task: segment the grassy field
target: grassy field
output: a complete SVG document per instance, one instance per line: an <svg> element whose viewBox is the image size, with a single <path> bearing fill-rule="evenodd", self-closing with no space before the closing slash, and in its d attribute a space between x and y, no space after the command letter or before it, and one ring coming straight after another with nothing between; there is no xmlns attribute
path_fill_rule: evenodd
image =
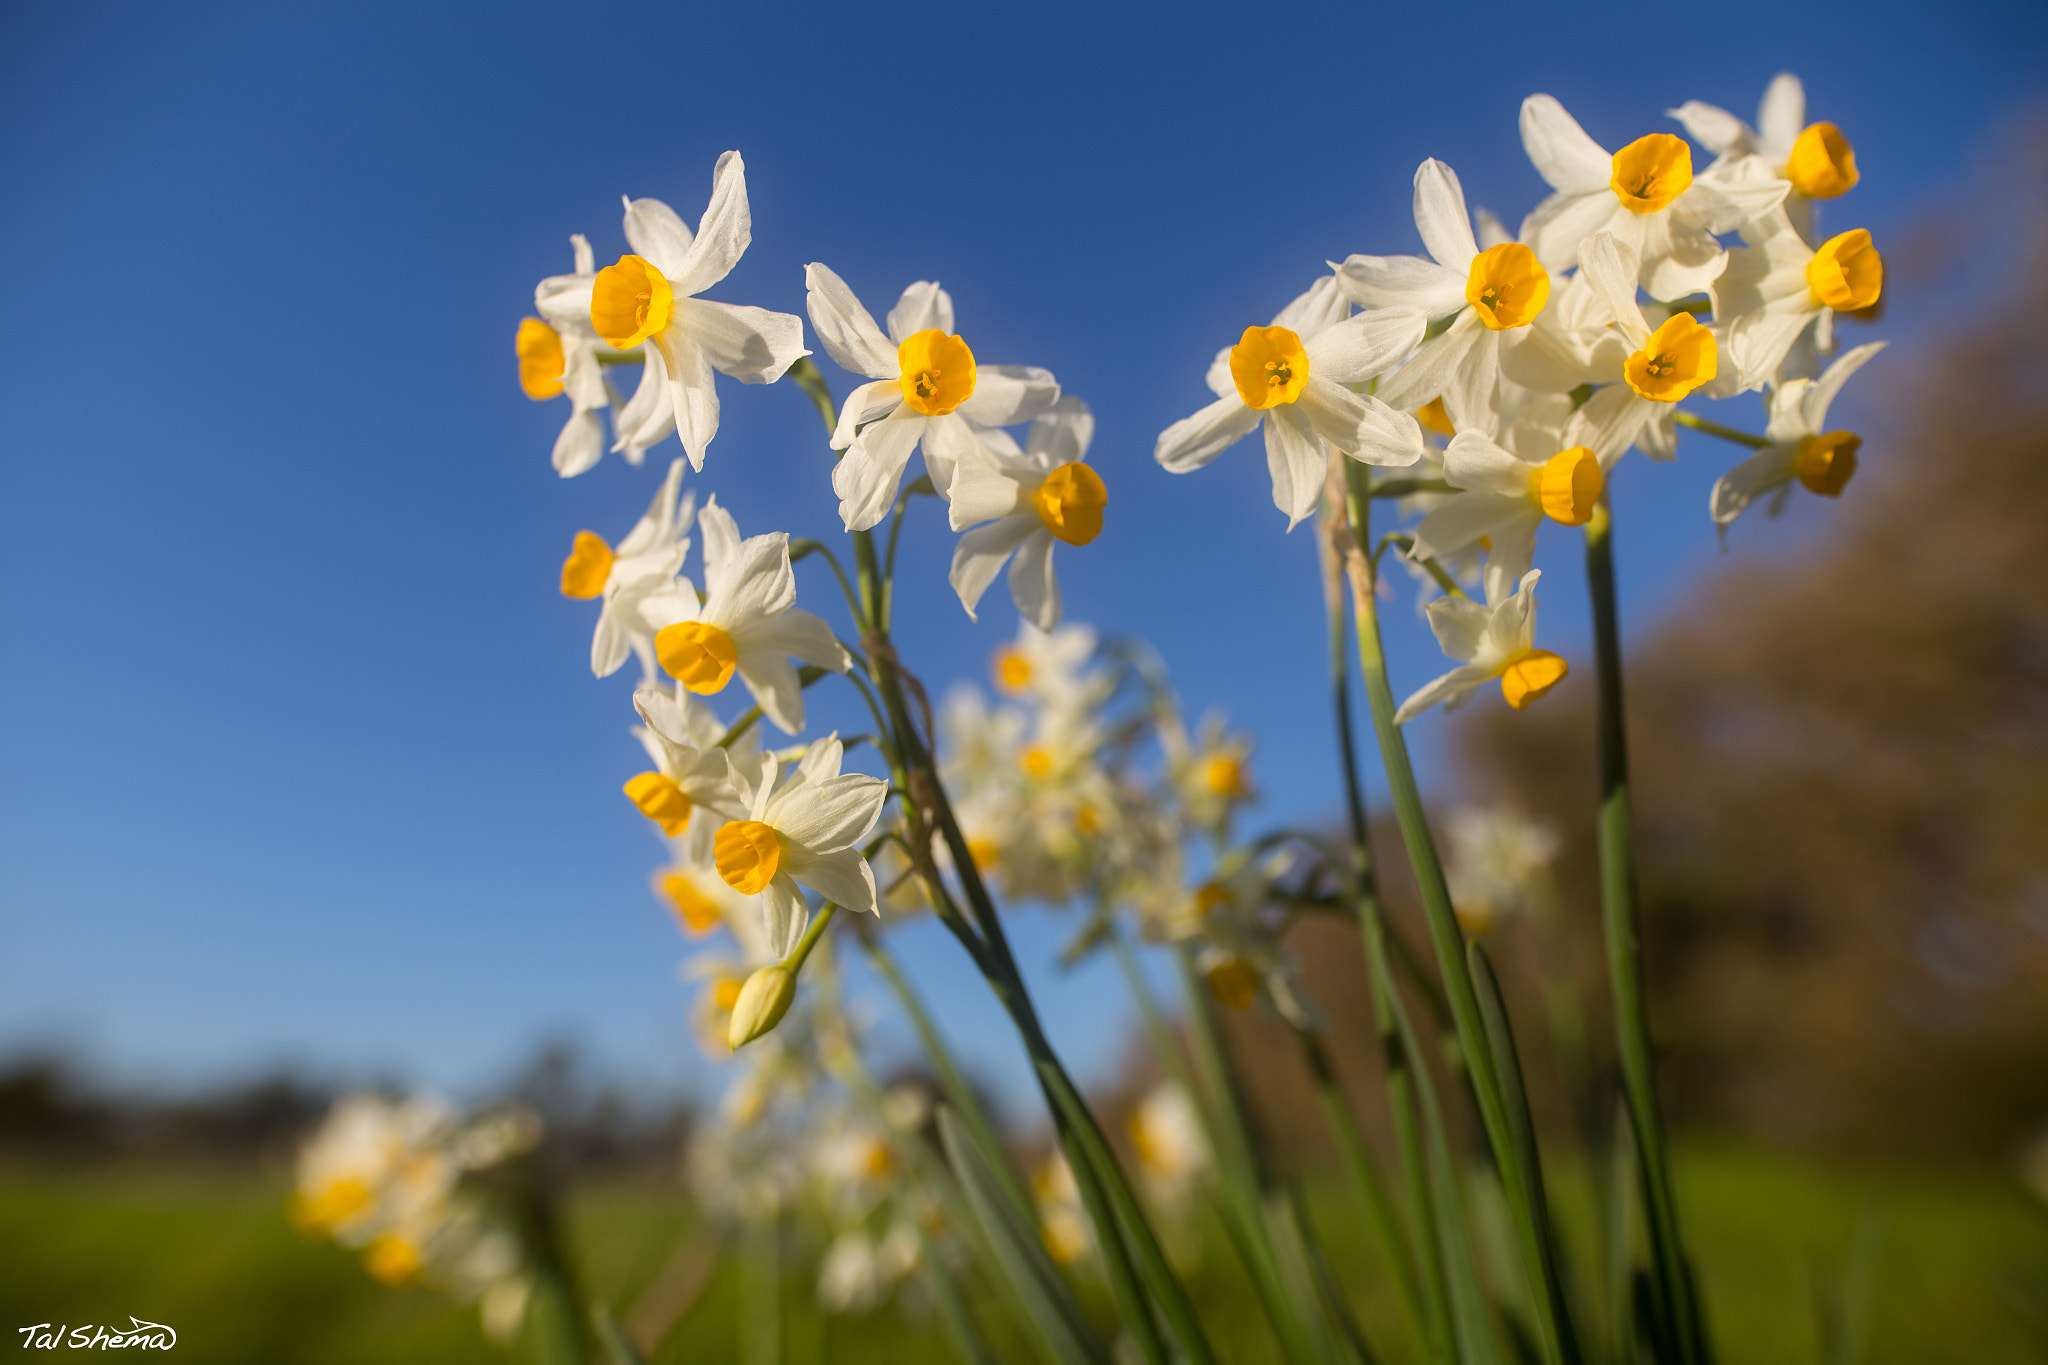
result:
<svg viewBox="0 0 2048 1365"><path fill-rule="evenodd" d="M472 1312L422 1291L391 1293L373 1283L344 1251L300 1238L282 1217L284 1180L226 1172L86 1168L0 1163L0 1327L38 1324L123 1323L130 1314L177 1328L180 1359L257 1364L504 1361L480 1336ZM2006 1181L1803 1166L1749 1151L1692 1148L1681 1163L1687 1216L1722 1359L1730 1365L1821 1362L1815 1295L1841 1273L1860 1222L1883 1230L1869 1358L1876 1365L1956 1361L1979 1365L2048 1361L2048 1215ZM692 1246L702 1247L679 1191L658 1186L607 1186L579 1196L570 1220L589 1283L613 1302L629 1302L646 1286L690 1262ZM905 1365L948 1357L931 1325L888 1309L866 1318L821 1319L807 1311L784 1314L791 1359ZM728 1258L712 1267L703 1291L657 1358L663 1363L735 1360L746 1298L739 1267ZM1191 1278L1225 1355L1234 1361L1270 1359L1256 1313L1219 1250ZM1333 1194L1324 1214L1333 1257L1360 1285L1360 1308L1369 1328L1392 1308L1367 1280L1365 1253L1345 1205Z"/></svg>

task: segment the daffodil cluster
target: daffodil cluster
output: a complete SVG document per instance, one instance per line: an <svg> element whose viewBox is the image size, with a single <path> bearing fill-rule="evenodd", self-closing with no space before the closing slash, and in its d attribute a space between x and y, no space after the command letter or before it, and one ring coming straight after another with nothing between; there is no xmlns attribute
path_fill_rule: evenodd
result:
<svg viewBox="0 0 2048 1365"><path fill-rule="evenodd" d="M340 1099L301 1148L290 1213L299 1228L361 1251L365 1268L380 1282L396 1287L422 1282L466 1302L477 1301L485 1332L502 1343L517 1335L534 1285L534 1259L503 1210L465 1183L467 1177L528 1151L539 1138L539 1120L527 1110L501 1110L466 1118L437 1098L423 1095L395 1101L375 1094L357 1094Z"/></svg>
<svg viewBox="0 0 2048 1365"><path fill-rule="evenodd" d="M1454 669L1416 691L1399 710L1403 722L1439 703L1452 710L1489 682L1521 710L1565 678L1565 661L1536 645L1535 540L1545 523L1582 527L1599 514L1614 465L1631 447L1658 461L1674 458L1681 424L1735 439L1756 451L1715 484L1709 513L1723 528L1759 499L1775 514L1796 487L1838 497L1855 471L1861 438L1827 426L1827 409L1843 384L1883 343L1838 352L1837 318L1871 311L1882 298L1883 262L1865 229L1823 234L1820 209L1859 181L1853 147L1834 123L1806 121L1804 87L1788 72L1770 83L1754 128L1726 111L1694 100L1668 112L1685 134L1651 130L1615 151L1597 144L1553 96L1532 94L1521 107L1521 136L1529 158L1553 191L1510 233L1497 216L1470 211L1459 176L1440 160L1425 161L1414 176L1414 221L1427 255L1348 255L1265 325L1218 352L1206 378L1216 401L1159 435L1155 458L1173 473L1201 467L1252 430L1262 428L1275 502L1293 525L1317 510L1333 456L1385 470L1376 486L1429 500L1402 550L1451 591L1425 611ZM1688 397L1727 399L1763 390L1769 426L1750 438L1679 408Z"/></svg>

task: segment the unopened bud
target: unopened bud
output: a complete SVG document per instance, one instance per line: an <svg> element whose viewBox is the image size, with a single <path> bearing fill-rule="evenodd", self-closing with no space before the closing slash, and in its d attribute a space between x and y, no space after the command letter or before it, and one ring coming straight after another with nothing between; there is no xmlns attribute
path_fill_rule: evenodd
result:
<svg viewBox="0 0 2048 1365"><path fill-rule="evenodd" d="M773 1030L788 1011L796 993L796 975L782 964L757 969L745 982L732 1009L728 1038L730 1048L734 1050Z"/></svg>

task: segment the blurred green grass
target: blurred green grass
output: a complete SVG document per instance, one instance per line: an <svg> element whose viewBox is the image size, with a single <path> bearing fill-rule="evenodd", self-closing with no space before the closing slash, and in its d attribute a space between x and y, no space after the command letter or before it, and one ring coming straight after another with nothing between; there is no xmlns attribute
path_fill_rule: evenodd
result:
<svg viewBox="0 0 2048 1365"><path fill-rule="evenodd" d="M284 1176L222 1170L58 1165L14 1161L0 1162L0 1324L8 1330L39 1323L114 1323L132 1314L177 1328L181 1358L242 1365L343 1362L503 1362L507 1356L481 1339L473 1312L426 1291L388 1292L370 1280L346 1251L301 1237L283 1219ZM1823 1359L1814 1301L1846 1263L1860 1217L1880 1218L1885 1230L1869 1356L1874 1365L1960 1360L1982 1365L2048 1360L2048 1216L2013 1184L1993 1177L1821 1166L1740 1148L1692 1147L1681 1162L1685 1207L1722 1360L1747 1365L1801 1365ZM591 1287L612 1302L630 1301L688 1245L703 1242L681 1190L657 1184L600 1184L579 1193L570 1212L571 1235ZM865 1318L820 1319L808 1310L787 1315L792 1358L899 1365L950 1359L933 1322L889 1308ZM743 1311L739 1267L727 1257L657 1357L658 1362L734 1360ZM1397 1339L1391 1300L1373 1281L1358 1219L1335 1184L1319 1184L1318 1216L1341 1274L1354 1284L1366 1328L1390 1344ZM1222 1250L1214 1246L1191 1280L1227 1359L1270 1359L1256 1312ZM1584 1207L1572 1181L1564 1182L1563 1200ZM784 1292L793 1301L808 1289L792 1281Z"/></svg>

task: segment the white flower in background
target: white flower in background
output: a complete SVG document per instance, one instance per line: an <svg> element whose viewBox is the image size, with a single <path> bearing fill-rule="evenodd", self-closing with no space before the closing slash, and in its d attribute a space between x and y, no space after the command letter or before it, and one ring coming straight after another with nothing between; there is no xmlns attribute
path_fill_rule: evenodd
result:
<svg viewBox="0 0 2048 1365"><path fill-rule="evenodd" d="M1222 715L1205 716L1192 742L1177 711L1162 718L1156 729L1165 762L1167 779L1179 801L1182 815L1192 827L1219 835L1227 830L1234 809L1257 799L1250 772L1251 737L1229 733Z"/></svg>
<svg viewBox="0 0 2048 1365"><path fill-rule="evenodd" d="M1555 191L1523 221L1520 234L1546 268L1555 273L1578 263L1580 242L1598 233L1610 233L1632 250L1642 286L1656 299L1673 300L1702 289L1725 267L1725 253L1715 238L1763 215L1783 201L1789 185L1776 177L1750 178L1736 173L1694 175L1690 147L1674 134L1648 134L1611 155L1595 142L1554 97L1536 93L1523 102L1520 128L1529 160Z"/></svg>
<svg viewBox="0 0 2048 1365"><path fill-rule="evenodd" d="M1588 239L1581 249L1580 273L1611 314L1616 329L1635 349L1622 364L1622 383L1608 384L1571 415L1562 439L1565 445L1591 447L1605 470L1633 444L1653 459L1670 459L1676 454L1676 403L1718 377L1718 346L1714 334L1685 311L1672 312L1654 331L1636 299L1636 261L1628 245L1604 232Z"/></svg>
<svg viewBox="0 0 2048 1365"><path fill-rule="evenodd" d="M1770 392L1767 437L1771 443L1721 477L1712 491L1709 508L1714 521L1725 528L1758 497L1775 492L1768 511L1777 515L1795 482L1822 496L1838 497L1855 472L1862 438L1848 431L1825 431L1828 409L1848 378L1887 344L1873 341L1843 354L1817 380L1799 379L1778 386Z"/></svg>
<svg viewBox="0 0 2048 1365"><path fill-rule="evenodd" d="M1540 462L1522 459L1476 431L1462 431L1449 442L1443 461L1445 479L1463 492L1445 501L1423 518L1416 530L1412 555L1417 559L1442 558L1484 541L1488 544L1485 577L1487 600L1498 600L1510 594L1531 565L1537 528L1546 518L1565 526L1581 526L1591 518L1605 482L1597 455L1584 445L1565 449Z"/></svg>
<svg viewBox="0 0 2048 1365"><path fill-rule="evenodd" d="M701 865L690 860L685 856L656 871L649 880L651 889L673 914L681 930L691 939L706 938L732 920L757 917L751 901L731 889L708 864Z"/></svg>
<svg viewBox="0 0 2048 1365"><path fill-rule="evenodd" d="M639 655L645 672L653 675L653 637L661 622L676 608L677 576L691 543L688 534L695 516L695 496L680 493L684 462L676 459L646 513L615 549L594 532L578 532L560 574L561 593L573 599L601 598L600 614L593 638L591 664L596 676L607 677L621 666L630 651Z"/></svg>
<svg viewBox="0 0 2048 1365"><path fill-rule="evenodd" d="M1480 685L1498 678L1504 698L1519 711L1547 693L1568 674L1566 662L1554 653L1535 648L1536 601L1535 589L1541 573L1533 570L1523 576L1514 594L1489 605L1461 597L1447 597L1428 604L1430 625L1446 655L1460 662L1460 666L1424 685L1403 702L1394 719L1401 725L1438 703L1450 711L1460 708Z"/></svg>
<svg viewBox="0 0 2048 1365"><path fill-rule="evenodd" d="M1115 685L1106 671L1093 667L1098 643L1097 632L1084 624L1070 623L1048 632L1021 620L1015 641L996 650L992 659L992 673L997 690L1006 696L1057 711L1088 711L1101 704Z"/></svg>
<svg viewBox="0 0 2048 1365"><path fill-rule="evenodd" d="M1351 301L1364 308L1419 307L1433 319L1452 318L1445 331L1423 343L1413 358L1383 381L1376 393L1389 406L1412 410L1438 400L1455 428L1492 430L1494 389L1503 350L1521 339L1547 303L1552 286L1548 274L1528 246L1506 241L1481 250L1475 238L1459 178L1449 166L1432 158L1421 165L1414 179L1414 218L1430 258L1352 255L1336 269L1338 284Z"/></svg>
<svg viewBox="0 0 2048 1365"><path fill-rule="evenodd" d="M554 446L551 458L556 472L566 479L586 471L598 462L604 449L604 426L599 414L613 399L598 358L599 341L585 310L580 311L566 301L586 289L594 274L592 249L583 234L571 235L575 274L544 279L536 290L536 307L543 317L522 319L515 340L522 388L531 399L545 400L567 392L573 409ZM635 450L629 457L637 464L642 452Z"/></svg>
<svg viewBox="0 0 2048 1365"><path fill-rule="evenodd" d="M1038 1167L1032 1177L1032 1192L1039 1211L1041 1239L1054 1263L1069 1268L1081 1261L1094 1246L1092 1225L1084 1209L1074 1175L1062 1152L1055 1148Z"/></svg>
<svg viewBox="0 0 2048 1365"><path fill-rule="evenodd" d="M740 894L757 898L771 950L777 958L789 955L809 921L809 909L800 887L808 887L849 911L878 914L875 880L870 866L855 845L872 831L888 794L887 783L860 773L841 774L843 747L835 735L815 741L784 782L777 783L779 765L774 755L762 753L755 764L733 763L733 774L749 817L725 823L714 837L714 862L719 875Z"/></svg>
<svg viewBox="0 0 2048 1365"><path fill-rule="evenodd" d="M765 716L786 733L795 734L804 724L803 686L790 659L844 673L852 661L821 617L794 606L796 587L786 532L777 532L741 540L734 518L712 498L697 519L704 538L705 594L700 601L687 583L679 581L674 592L658 600L666 618L656 622L653 651L662 668L691 692L710 696L723 690L737 672Z"/></svg>
<svg viewBox="0 0 2048 1365"><path fill-rule="evenodd" d="M820 1261L817 1291L820 1307L830 1314L865 1314L879 1307L898 1284L918 1267L921 1241L914 1226L898 1220L879 1239L863 1228L848 1229L837 1235Z"/></svg>
<svg viewBox="0 0 2048 1365"><path fill-rule="evenodd" d="M1210 1161L1199 1115L1189 1094L1178 1084L1163 1081L1144 1097L1130 1117L1128 1129L1141 1174L1157 1195L1171 1199L1185 1192L1206 1173Z"/></svg>
<svg viewBox="0 0 2048 1365"><path fill-rule="evenodd" d="M1504 915L1529 910L1532 893L1558 855L1561 843L1556 827L1506 807L1456 807L1445 822L1448 850L1446 876L1458 920L1468 933L1477 935L1488 930Z"/></svg>
<svg viewBox="0 0 2048 1365"><path fill-rule="evenodd" d="M1107 490L1099 475L1084 463L1093 432L1093 416L1081 400L1067 395L1052 410L1034 419L1022 451L1012 456L986 447L964 451L957 462L948 493L951 529L965 532L956 548L949 579L970 616L1001 566L1015 554L1008 579L1012 598L1023 617L1046 632L1059 625L1062 604L1052 561L1054 540L1081 547L1092 542L1101 532Z"/></svg>
<svg viewBox="0 0 2048 1365"><path fill-rule="evenodd" d="M1347 387L1381 375L1422 341L1428 316L1422 308L1385 308L1347 317L1349 305L1334 276L1326 276L1282 310L1269 327L1247 327L1238 343L1220 353L1206 377L1218 400L1166 429L1157 440L1154 459L1172 473L1185 473L1205 466L1231 445L1263 424L1275 505L1290 517L1290 529L1314 510L1322 494L1327 470L1326 449L1332 444L1349 457L1369 464L1404 466L1417 460L1423 444L1415 417Z"/></svg>
<svg viewBox="0 0 2048 1365"><path fill-rule="evenodd" d="M636 775L623 786L626 796L672 840L681 839L686 860L697 867L709 866L716 827L724 819L738 818L746 812L731 778L727 751L716 744L724 730L710 710L678 688L674 690L658 685L644 685L635 691L634 704L645 725L634 730L656 767ZM693 818L699 808L706 812L706 818Z"/></svg>
<svg viewBox="0 0 2048 1365"><path fill-rule="evenodd" d="M1867 230L1857 229L1833 237L1814 250L1781 210L1742 231L1747 246L1730 251L1728 268L1709 290L1716 318L1728 320L1727 349L1741 389L1759 388L1780 375L1780 366L1808 326L1818 327L1820 351L1831 349L1834 312L1867 309L1878 302L1882 294L1883 264Z"/></svg>
<svg viewBox="0 0 2048 1365"><path fill-rule="evenodd" d="M1051 373L1034 367L978 365L968 344L955 333L951 297L934 282L913 282L888 315L886 336L847 285L828 267L814 262L806 267L809 314L821 344L838 366L870 379L847 396L830 445L846 452L834 470L833 485L841 499L840 514L849 532L876 526L895 500L904 468L920 443L937 493L948 497L956 460L980 446L976 427L1003 427L1034 418L1057 402L1059 388Z"/></svg>
<svg viewBox="0 0 2048 1365"><path fill-rule="evenodd" d="M1806 123L1806 99L1802 83L1795 74L1786 71L1773 78L1760 103L1756 128L1752 128L1724 109L1701 101L1690 101L1666 113L1681 122L1691 136L1726 162L1746 157L1757 157L1773 176L1789 181L1792 191L1785 205L1801 235L1811 237L1812 200L1832 199L1845 193L1860 180L1853 149L1836 125L1830 122Z"/></svg>
<svg viewBox="0 0 2048 1365"><path fill-rule="evenodd" d="M550 304L554 315L579 318L604 342L624 352L646 347L649 352L639 391L618 417L621 446L644 448L662 437L672 423L694 468L701 470L706 448L717 432L720 407L713 380L714 368L746 383L772 383L804 354L801 320L792 315L693 297L724 279L745 251L752 237L743 161L738 151L728 151L716 163L711 200L694 235L670 206L649 197L625 202L624 233L634 252L588 277L564 277Z"/></svg>
<svg viewBox="0 0 2048 1365"><path fill-rule="evenodd" d="M1299 986L1299 963L1280 941L1287 920L1271 913L1278 882L1292 870L1296 859L1292 850L1285 849L1260 859L1239 851L1221 858L1215 875L1186 898L1181 908L1161 926L1171 938L1198 943L1196 962L1217 1002L1233 1010L1250 1009L1263 995L1282 1016L1299 1027L1318 1031L1324 1026L1318 1011Z"/></svg>

